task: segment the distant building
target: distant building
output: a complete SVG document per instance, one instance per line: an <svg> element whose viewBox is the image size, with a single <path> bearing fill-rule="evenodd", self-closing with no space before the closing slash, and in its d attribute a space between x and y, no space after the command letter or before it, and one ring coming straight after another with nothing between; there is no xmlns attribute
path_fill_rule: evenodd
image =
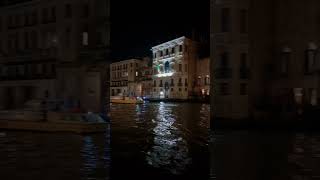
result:
<svg viewBox="0 0 320 180"><path fill-rule="evenodd" d="M196 96L204 98L206 98L210 96L210 59L208 56L207 58L203 58L198 60L197 63L197 75L195 92Z"/></svg>
<svg viewBox="0 0 320 180"><path fill-rule="evenodd" d="M144 58L143 61L142 65L140 68L141 75L140 77L141 87L142 93L141 91L141 96L145 97L146 98L151 98L151 97L153 90L153 84L152 77L153 73L152 64L152 60L149 58Z"/></svg>
<svg viewBox="0 0 320 180"><path fill-rule="evenodd" d="M142 61L138 59L128 59L130 60L126 60L118 62L112 63L110 66L111 71L110 72L111 82L111 86L110 90L111 96L135 96L134 88L135 90L136 88L135 84L139 79L139 72Z"/></svg>
<svg viewBox="0 0 320 180"><path fill-rule="evenodd" d="M193 94L195 90L196 68L196 62L198 58L198 43L189 39L185 37L181 37L171 41L152 47L153 59L153 89L152 98L169 99L189 99Z"/></svg>
<svg viewBox="0 0 320 180"><path fill-rule="evenodd" d="M33 99L62 99L67 107L80 106L87 111L96 111L105 110L108 103L107 95L108 89L108 60L110 41L110 5L108 0L73 1L69 0L62 1L58 0L45 1L35 0L27 1L2 1L0 7L0 109L12 109L21 108L26 101Z"/></svg>
<svg viewBox="0 0 320 180"><path fill-rule="evenodd" d="M212 117L236 119L259 118L259 112L275 113L279 118L281 114L295 114L298 106L310 104L317 105L319 97L319 79L318 81L319 60L316 55L320 46L319 25L319 13L320 1L308 1L308 2L296 0L286 1L268 0L254 1L246 0L242 1L228 0L211 0L211 56L214 60L211 67L214 73L214 77L211 82L211 87L215 90L212 99Z"/></svg>

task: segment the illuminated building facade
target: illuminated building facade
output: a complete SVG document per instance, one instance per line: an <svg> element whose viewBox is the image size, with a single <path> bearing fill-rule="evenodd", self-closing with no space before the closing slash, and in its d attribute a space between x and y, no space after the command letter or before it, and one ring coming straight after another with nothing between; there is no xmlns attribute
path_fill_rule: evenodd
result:
<svg viewBox="0 0 320 180"><path fill-rule="evenodd" d="M128 59L130 60L126 60L113 63L110 66L110 71L111 83L110 92L111 96L137 96L138 93L135 90L140 88L136 86L138 81L139 83L139 78L140 68L142 65L142 61L139 59Z"/></svg>
<svg viewBox="0 0 320 180"><path fill-rule="evenodd" d="M298 107L302 105L317 105L317 100L319 96L319 79L318 81L319 59L316 55L319 50L320 43L319 28L319 1L311 1L287 0L283 1L271 0L263 0L259 1L245 0L241 1L233 0L211 0L211 56L214 60L211 67L213 74L211 85L214 92L212 99L212 117L232 119L258 119L268 117L269 115L289 117L296 114Z"/></svg>
<svg viewBox="0 0 320 180"><path fill-rule="evenodd" d="M10 1L1 1L0 9L0 109L10 109L21 108L26 101L34 99L61 99L69 102L65 104L75 104L88 111L99 111L104 103L108 105L105 92L109 92L108 88L109 82L108 62L110 42L110 5L108 0L63 0L65 1L55 0L46 1L40 0L32 0Z"/></svg>
<svg viewBox="0 0 320 180"><path fill-rule="evenodd" d="M196 61L198 57L198 43L194 41L185 37L181 37L176 39L159 45L152 48L153 58L153 87L152 98L161 99L187 99L193 94L195 86L196 68Z"/></svg>

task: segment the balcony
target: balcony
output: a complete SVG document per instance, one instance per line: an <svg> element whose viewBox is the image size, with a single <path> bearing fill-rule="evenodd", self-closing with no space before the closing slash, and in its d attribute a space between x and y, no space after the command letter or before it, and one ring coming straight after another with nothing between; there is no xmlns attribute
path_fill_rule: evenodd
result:
<svg viewBox="0 0 320 180"><path fill-rule="evenodd" d="M220 79L228 79L232 78L232 69L230 68L219 68L214 71L215 73L215 78Z"/></svg>

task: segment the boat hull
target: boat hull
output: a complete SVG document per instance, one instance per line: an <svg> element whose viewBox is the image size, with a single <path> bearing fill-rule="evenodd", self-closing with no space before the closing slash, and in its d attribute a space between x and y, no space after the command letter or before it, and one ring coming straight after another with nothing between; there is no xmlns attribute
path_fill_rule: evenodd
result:
<svg viewBox="0 0 320 180"><path fill-rule="evenodd" d="M108 127L108 123L103 123L71 122L60 121L52 122L28 121L10 120L0 120L0 129L13 130L37 131L44 132L68 132L81 134L94 133L102 133L106 132Z"/></svg>

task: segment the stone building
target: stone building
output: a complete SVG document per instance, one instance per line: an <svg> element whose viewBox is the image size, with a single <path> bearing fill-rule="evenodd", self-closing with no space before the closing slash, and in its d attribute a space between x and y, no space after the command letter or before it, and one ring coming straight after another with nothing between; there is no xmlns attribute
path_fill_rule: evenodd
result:
<svg viewBox="0 0 320 180"><path fill-rule="evenodd" d="M210 57L206 57L208 58L201 58L197 60L197 68L196 72L197 75L195 92L196 96L203 98L206 98L210 96Z"/></svg>
<svg viewBox="0 0 320 180"><path fill-rule="evenodd" d="M212 73L214 76L211 81L211 85L214 91L212 98L212 117L221 118L236 119L259 118L259 112L276 112L276 114L294 113L297 107L302 104L309 104L316 105L319 94L319 88L318 69L319 61L316 55L318 51L320 36L318 32L320 28L319 21L319 9L320 1L276 0L262 0L258 1L250 0L211 0L211 56L214 60L211 66Z"/></svg>
<svg viewBox="0 0 320 180"><path fill-rule="evenodd" d="M1 1L0 9L0 109L13 109L22 107L25 102L32 99L63 100L66 108L74 106L79 106L87 111L97 111L106 110L107 103L109 79L108 67L108 60L110 41L110 5L108 0L81 0L77 1L69 0L62 1L58 0L33 0L9 1Z"/></svg>
<svg viewBox="0 0 320 180"><path fill-rule="evenodd" d="M196 72L196 61L198 57L198 43L192 40L185 37L181 37L171 41L152 47L153 59L153 89L152 98L169 99L187 99L193 95L194 90L195 86Z"/></svg>
<svg viewBox="0 0 320 180"><path fill-rule="evenodd" d="M126 60L113 63L110 66L111 72L110 70L111 84L110 92L111 96L140 96L141 92L141 86L136 82L139 82L140 78L139 79L140 73L140 69L143 63L140 59L128 59L130 60Z"/></svg>

